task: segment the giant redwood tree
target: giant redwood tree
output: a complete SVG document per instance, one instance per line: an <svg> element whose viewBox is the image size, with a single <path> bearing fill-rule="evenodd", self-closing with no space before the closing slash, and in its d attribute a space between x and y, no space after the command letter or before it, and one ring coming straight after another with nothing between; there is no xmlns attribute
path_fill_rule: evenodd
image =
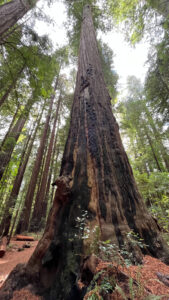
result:
<svg viewBox="0 0 169 300"><path fill-rule="evenodd" d="M66 144L61 167L60 176L56 181L57 188L53 205L48 220L44 234L35 251L24 269L17 267L9 277L2 290L2 295L9 293L9 285L18 290L29 283L36 284L36 292L41 294L46 299L56 300L83 299L76 282L80 276L81 265L86 254L94 234L92 228L98 226L101 240L110 240L120 248L125 244L128 250L133 253L133 259L140 261L141 251L163 259L168 262L167 249L160 236L156 222L147 212L137 188L129 162L120 138L118 125L112 113L110 98L104 81L91 14L90 8L87 4L84 9L81 33L79 55L78 70L68 138ZM146 245L143 250L129 241L126 234L132 230L144 239ZM81 228L86 226L91 229L87 241L82 238ZM87 214L86 222L79 223L83 218Z"/></svg>

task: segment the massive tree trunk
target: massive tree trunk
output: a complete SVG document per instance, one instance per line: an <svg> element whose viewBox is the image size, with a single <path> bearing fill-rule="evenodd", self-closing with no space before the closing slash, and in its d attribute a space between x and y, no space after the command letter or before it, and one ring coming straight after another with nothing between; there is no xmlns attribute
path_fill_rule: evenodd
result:
<svg viewBox="0 0 169 300"><path fill-rule="evenodd" d="M46 192L48 175L49 171L51 158L53 149L54 140L56 128L56 123L57 123L60 106L61 100L61 95L58 100L56 112L54 121L49 144L43 172L42 179L40 184L40 188L36 196L35 204L31 222L36 225L35 226L34 232L36 228L36 232L37 231L41 228L41 224L42 214L44 203Z"/></svg>
<svg viewBox="0 0 169 300"><path fill-rule="evenodd" d="M15 25L19 19L20 19L32 8L33 8L37 1L37 0L30 1L26 0L13 0L11 1L6 3L0 6L0 38L2 37L4 33L8 31L11 27Z"/></svg>
<svg viewBox="0 0 169 300"><path fill-rule="evenodd" d="M93 230L97 226L102 240L110 240L120 248L125 244L129 252L133 252L133 259L140 262L141 250L127 239L127 233L133 231L143 238L148 247L144 246L144 252L167 260L167 250L160 236L156 222L147 212L137 188L128 159L121 142L118 126L112 112L110 97L106 88L103 76L91 14L90 7L86 6L84 10L81 34L77 80L71 116L71 121L69 133L63 157L60 176L56 182L57 188L54 203L50 212L45 232L34 253L26 267L26 274L23 280L15 282L15 288L25 285L30 281L34 284L38 282L41 294L47 299L54 300L83 299L77 286L77 281L80 274L80 266L84 257L90 250L90 245L95 237ZM12 282L21 276L17 268L9 278ZM82 229L86 226L90 229L89 237L85 242ZM9 287L7 283L3 289L3 293ZM84 222L84 216L87 211L87 217Z"/></svg>

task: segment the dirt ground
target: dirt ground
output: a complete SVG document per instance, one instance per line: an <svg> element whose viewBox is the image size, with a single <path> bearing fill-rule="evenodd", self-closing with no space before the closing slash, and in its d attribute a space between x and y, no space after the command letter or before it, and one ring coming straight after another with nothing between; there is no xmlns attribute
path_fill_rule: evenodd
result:
<svg viewBox="0 0 169 300"><path fill-rule="evenodd" d="M37 245L38 241L33 241L29 242L23 241L17 241L13 239L8 247L6 252L4 256L1 258L0 259L0 288L9 274L16 265L20 263L24 263L27 262ZM26 244L26 245L30 245L30 248L24 248L22 247Z"/></svg>
<svg viewBox="0 0 169 300"><path fill-rule="evenodd" d="M137 281L140 290L144 290L148 291L149 296L154 295L155 298L149 298L152 299L156 299L157 296L162 296L158 299L169 300L169 280L167 280L167 285L160 281L157 277L157 273L159 272L165 276L169 277L169 266L166 265L159 260L149 256L144 257L143 265L139 266L131 266L127 268L125 267L119 266L119 269L132 278ZM27 262L36 247L38 241L29 242L12 240L3 258L0 258L0 288L9 274L15 266L19 263L23 263ZM15 291L14 295L12 300L21 300L25 299L30 300L37 300L42 299L38 296L32 295L29 290L23 289L19 291ZM101 261L97 267L97 272L98 272L110 265L110 262L105 262ZM121 296L116 292L117 296L113 293L110 299L122 300ZM137 297L135 295L134 299L146 299L142 296ZM25 244L30 246L30 248L24 248ZM141 291L137 290L136 294Z"/></svg>

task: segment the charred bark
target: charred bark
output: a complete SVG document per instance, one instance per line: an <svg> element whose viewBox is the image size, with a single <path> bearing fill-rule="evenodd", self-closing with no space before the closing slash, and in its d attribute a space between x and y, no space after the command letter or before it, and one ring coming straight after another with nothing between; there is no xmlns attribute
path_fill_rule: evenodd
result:
<svg viewBox="0 0 169 300"><path fill-rule="evenodd" d="M71 115L71 123L63 157L60 175L59 179L55 182L57 186L54 203L50 212L45 232L34 253L26 266L25 277L26 284L38 282L36 287L38 292L46 299L56 300L84 299L78 287L77 282L80 275L80 267L94 237L93 229L96 225L100 231L100 239L105 240L110 240L120 248L125 244L129 252L133 252L133 260L140 263L142 250L137 246L133 246L127 238L127 233L132 230L142 238L148 246L144 247L143 252L162 258L169 263L168 256L168 250L161 238L156 222L147 212L137 188L129 162L120 138L118 126L112 112L110 98L104 81L90 9L88 4L84 9L81 33L77 79L73 105ZM86 242L83 238L83 232L80 227L90 227L90 235ZM15 270L15 279L20 287L20 272ZM79 220L83 220L87 212L87 220L79 225ZM3 293L9 287L7 283L3 287ZM10 281L14 277L14 272L10 276Z"/></svg>

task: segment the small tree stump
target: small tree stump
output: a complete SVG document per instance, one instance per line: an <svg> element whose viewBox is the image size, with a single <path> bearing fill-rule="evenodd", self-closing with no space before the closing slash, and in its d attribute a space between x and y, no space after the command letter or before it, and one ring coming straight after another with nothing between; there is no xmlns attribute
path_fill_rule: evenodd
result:
<svg viewBox="0 0 169 300"><path fill-rule="evenodd" d="M1 241L0 248L0 258L3 257L6 251L7 241L7 237L4 236Z"/></svg>

